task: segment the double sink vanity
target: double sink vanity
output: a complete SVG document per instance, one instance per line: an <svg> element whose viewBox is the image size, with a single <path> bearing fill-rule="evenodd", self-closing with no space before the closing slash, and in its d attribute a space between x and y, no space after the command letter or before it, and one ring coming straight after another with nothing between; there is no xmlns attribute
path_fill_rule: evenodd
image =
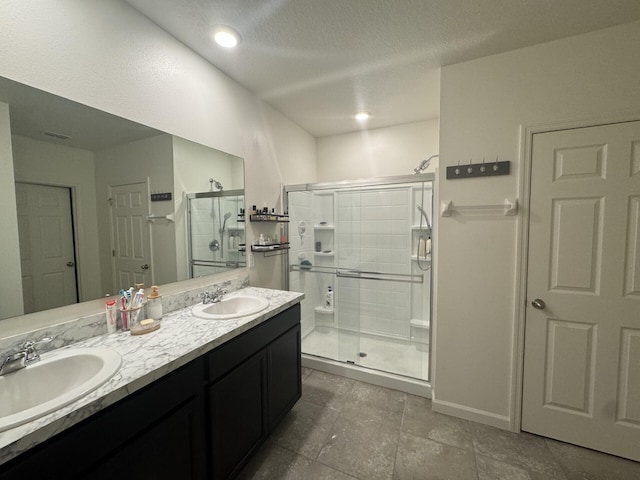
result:
<svg viewBox="0 0 640 480"><path fill-rule="evenodd" d="M300 355L300 293L248 287L231 293L218 302L185 307L165 315L158 331L135 337L126 332L95 336L45 354L25 367L0 376L0 480L19 478L101 479L113 478L222 479L233 478L301 396Z"/></svg>

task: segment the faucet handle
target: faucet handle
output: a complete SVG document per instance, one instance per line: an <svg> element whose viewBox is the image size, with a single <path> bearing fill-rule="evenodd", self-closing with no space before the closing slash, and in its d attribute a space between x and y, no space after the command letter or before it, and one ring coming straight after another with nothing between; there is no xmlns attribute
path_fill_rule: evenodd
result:
<svg viewBox="0 0 640 480"><path fill-rule="evenodd" d="M41 339L36 341L34 341L30 340L25 342L22 347L24 350L31 351L35 351L35 347L36 347L42 344L50 343L53 339L53 337L45 337Z"/></svg>
<svg viewBox="0 0 640 480"><path fill-rule="evenodd" d="M24 352L25 356L24 358L25 366L40 359L40 357L37 351L36 347L43 344L49 343L54 339L51 337L45 337L41 339L36 341L26 341L23 345Z"/></svg>

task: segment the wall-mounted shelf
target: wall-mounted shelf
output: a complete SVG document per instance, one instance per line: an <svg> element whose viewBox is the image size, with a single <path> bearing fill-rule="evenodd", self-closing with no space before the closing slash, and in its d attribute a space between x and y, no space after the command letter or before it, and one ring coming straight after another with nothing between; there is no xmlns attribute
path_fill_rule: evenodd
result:
<svg viewBox="0 0 640 480"><path fill-rule="evenodd" d="M262 253L266 257L282 254L291 247L288 241L284 243L280 243L264 245L251 245L251 251L255 253Z"/></svg>
<svg viewBox="0 0 640 480"><path fill-rule="evenodd" d="M447 217L452 216L454 213L462 215L467 214L496 214L508 216L515 216L518 212L518 199L505 199L504 204L492 204L464 205L459 205L455 204L451 201L441 201L441 217Z"/></svg>
<svg viewBox="0 0 640 480"><path fill-rule="evenodd" d="M289 223L289 216L281 214L265 214L250 214L250 222L266 222L285 223Z"/></svg>
<svg viewBox="0 0 640 480"><path fill-rule="evenodd" d="M319 230L334 230L336 226L332 225L324 225L318 224L320 225L314 225L314 229Z"/></svg>
<svg viewBox="0 0 640 480"><path fill-rule="evenodd" d="M150 215L146 216L146 220L154 223L157 222L174 223L175 221L175 216L172 212L171 214L163 215Z"/></svg>

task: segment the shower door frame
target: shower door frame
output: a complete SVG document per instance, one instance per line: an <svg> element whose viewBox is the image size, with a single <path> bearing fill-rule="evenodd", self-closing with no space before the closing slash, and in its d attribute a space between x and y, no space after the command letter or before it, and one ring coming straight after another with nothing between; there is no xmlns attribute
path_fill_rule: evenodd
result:
<svg viewBox="0 0 640 480"><path fill-rule="evenodd" d="M431 219L432 227L435 231L435 219L436 177L436 173L423 173L421 174L368 178L353 180L287 185L283 186L282 202L284 211L289 213L289 202L288 193L295 192L331 190L337 191L351 188L355 189L381 186L406 185L427 182L431 182L432 190L432 206ZM428 273L430 278L429 291L429 323L428 380L422 380L383 371L378 371L382 374L403 377L415 381L430 384L431 380L432 359L433 311L433 260L436 249L435 241L433 242L431 253L432 262ZM290 273L289 254L287 250L285 258L282 264L285 288L288 292L290 288ZM333 359L327 360L345 363ZM287 229L287 239L290 233Z"/></svg>

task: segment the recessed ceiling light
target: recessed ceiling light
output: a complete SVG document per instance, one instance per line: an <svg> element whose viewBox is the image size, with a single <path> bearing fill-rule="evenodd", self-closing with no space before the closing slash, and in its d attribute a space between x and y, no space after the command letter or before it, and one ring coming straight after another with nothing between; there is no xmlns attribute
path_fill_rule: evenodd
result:
<svg viewBox="0 0 640 480"><path fill-rule="evenodd" d="M368 119L369 119L370 115L368 112L360 112L355 115L355 119L359 121L364 121Z"/></svg>
<svg viewBox="0 0 640 480"><path fill-rule="evenodd" d="M215 28L213 33L213 37L216 43L221 46L227 48L232 48L237 46L240 42L241 37L238 32L231 28L226 26L220 26Z"/></svg>

